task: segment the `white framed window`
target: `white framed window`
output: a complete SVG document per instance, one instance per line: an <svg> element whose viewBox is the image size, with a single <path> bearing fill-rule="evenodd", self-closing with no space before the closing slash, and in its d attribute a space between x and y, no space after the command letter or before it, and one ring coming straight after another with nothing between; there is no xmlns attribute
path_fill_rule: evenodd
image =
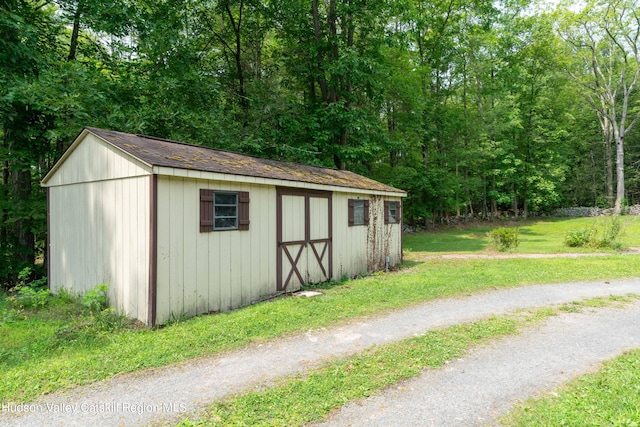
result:
<svg viewBox="0 0 640 427"><path fill-rule="evenodd" d="M235 192L230 192L214 191L214 201L213 205L214 215L214 231L219 230L234 230L238 228L238 194Z"/></svg>
<svg viewBox="0 0 640 427"><path fill-rule="evenodd" d="M250 222L249 217L249 192L241 191L237 192L205 189L200 189L200 232L206 232L232 230L249 230L249 226Z"/></svg>

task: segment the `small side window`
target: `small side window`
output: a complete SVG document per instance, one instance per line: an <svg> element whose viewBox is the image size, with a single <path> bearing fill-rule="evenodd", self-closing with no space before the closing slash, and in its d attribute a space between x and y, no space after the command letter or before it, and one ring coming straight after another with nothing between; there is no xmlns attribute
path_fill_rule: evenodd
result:
<svg viewBox="0 0 640 427"><path fill-rule="evenodd" d="M396 223L397 221L397 202L390 202L389 205L389 223Z"/></svg>
<svg viewBox="0 0 640 427"><path fill-rule="evenodd" d="M200 231L205 232L231 230L249 230L249 192L239 192L219 191L204 189L200 189Z"/></svg>
<svg viewBox="0 0 640 427"><path fill-rule="evenodd" d="M394 201L384 201L384 208L385 209L384 216L384 220L385 224L392 224L399 223L401 219L400 212L400 202Z"/></svg>
<svg viewBox="0 0 640 427"><path fill-rule="evenodd" d="M234 230L238 228L238 194L229 192L220 192L214 191L214 231L221 230Z"/></svg>
<svg viewBox="0 0 640 427"><path fill-rule="evenodd" d="M349 226L368 225L369 221L369 200L349 199L348 204L348 216Z"/></svg>

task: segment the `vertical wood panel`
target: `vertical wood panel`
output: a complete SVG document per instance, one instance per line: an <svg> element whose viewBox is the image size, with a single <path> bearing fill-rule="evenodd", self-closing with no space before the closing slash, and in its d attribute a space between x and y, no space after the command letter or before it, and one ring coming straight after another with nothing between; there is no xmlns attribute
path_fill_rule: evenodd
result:
<svg viewBox="0 0 640 427"><path fill-rule="evenodd" d="M247 232L233 231L227 231L225 234L229 236L227 249L230 259L230 266L229 293L231 298L229 309L233 309L242 305L242 298L243 286L242 282L243 272L243 261L246 262L246 257L242 247L242 239L241 235ZM226 184L224 189L237 191L242 189L242 185L231 186L230 184Z"/></svg>
<svg viewBox="0 0 640 427"><path fill-rule="evenodd" d="M247 267L246 262L250 260L251 250L250 216L251 210L249 204L247 202L243 208L245 220L249 221L248 225L242 229L239 223L239 231L233 233L238 237L238 247L233 249L243 255L235 257L239 274L239 285L237 289L239 292L239 303L241 306L248 305L251 301L252 297L251 284L251 268L259 268L259 263L254 267ZM243 199L251 201L251 196L249 192L249 186L245 184L240 187ZM239 203L239 211L240 209L240 201ZM238 197L241 197L239 193ZM240 212L238 214L240 218Z"/></svg>
<svg viewBox="0 0 640 427"><path fill-rule="evenodd" d="M108 255L108 273L105 278L107 283L111 283L117 280L115 272L118 265L116 242L117 237L116 232L117 211L114 209L117 207L116 200L116 187L114 182L113 185L107 185L102 188L103 194L103 198L100 202L100 209L104 214L104 224L105 232L103 235L103 243L106 249L105 251ZM110 210L109 206L113 207Z"/></svg>
<svg viewBox="0 0 640 427"><path fill-rule="evenodd" d="M148 248L146 252L142 246L140 250L143 254L142 258L145 260L144 265L148 266L143 283L148 284L145 286L140 286L142 292L143 288L145 293L139 294L139 304L138 309L139 315L138 319L147 319L147 326L153 326L156 324L157 290L157 267L158 263L157 248L157 234L158 230L157 215L157 201L158 175L151 175L146 185L141 185L141 190L140 197L145 200L143 212L139 213L141 219L141 223L147 223L142 233L145 242Z"/></svg>
<svg viewBox="0 0 640 427"><path fill-rule="evenodd" d="M171 314L179 318L185 312L184 299L184 235L183 230L184 216L183 212L184 196L183 180L179 178L170 178L169 184L170 200L170 213L171 221L168 229L170 245L170 284L169 293Z"/></svg>
<svg viewBox="0 0 640 427"><path fill-rule="evenodd" d="M261 245L263 256L263 266L268 272L266 279L261 281L265 283L264 294L274 292L276 289L276 232L276 189L272 187L268 187L268 192L264 195L268 199L264 206L268 206L267 217L263 217L263 221L266 221L264 234L261 234ZM264 267L264 262L266 262L267 268ZM260 189L265 187L256 187Z"/></svg>
<svg viewBox="0 0 640 427"><path fill-rule="evenodd" d="M221 293L220 270L220 243L218 239L210 233L208 233L202 238L205 238L208 244L208 258L206 261L208 265L208 276L209 312L220 312L222 309Z"/></svg>
<svg viewBox="0 0 640 427"><path fill-rule="evenodd" d="M196 277L197 309L197 313L207 313L218 309L212 307L210 299L211 299L209 283L210 278L209 273L211 261L211 256L209 248L209 232L202 232L199 227L195 232L196 246L196 262L195 273ZM193 190L199 197L201 189L206 189L201 181L193 181Z"/></svg>
<svg viewBox="0 0 640 427"><path fill-rule="evenodd" d="M184 194L182 207L183 211L183 216L182 233L184 237L184 252L183 256L184 282L184 313L192 316L198 314L198 305L197 270L197 236L199 228L199 196L195 182L192 180L184 180L183 188Z"/></svg>
<svg viewBox="0 0 640 427"><path fill-rule="evenodd" d="M121 211L122 230L120 238L122 245L121 251L122 257L121 263L119 267L121 270L120 276L120 281L122 301L122 305L128 312L132 306L131 293L133 284L131 282L131 271L132 261L131 245L132 225L130 219L130 214L132 207L130 204L131 189L128 182L122 181L121 200Z"/></svg>
<svg viewBox="0 0 640 427"><path fill-rule="evenodd" d="M163 323L170 319L170 302L171 270L170 259L171 253L170 249L169 232L171 224L170 205L171 201L170 196L170 177L158 176L158 207L157 211L158 215L158 234L157 238L158 258L157 272L156 319L157 323Z"/></svg>
<svg viewBox="0 0 640 427"><path fill-rule="evenodd" d="M325 198L312 197L310 200L310 213L311 239L323 239L329 237L328 224L328 219L327 217L329 201Z"/></svg>
<svg viewBox="0 0 640 427"><path fill-rule="evenodd" d="M115 200L114 205L116 213L115 217L114 237L118 243L117 247L112 248L116 254L116 260L113 280L110 284L110 295L114 298L118 306L122 306L123 302L122 294L123 290L123 268L122 268L124 256L123 251L121 246L125 244L123 237L123 205L122 201L123 195L122 181L117 179L114 183L114 192Z"/></svg>

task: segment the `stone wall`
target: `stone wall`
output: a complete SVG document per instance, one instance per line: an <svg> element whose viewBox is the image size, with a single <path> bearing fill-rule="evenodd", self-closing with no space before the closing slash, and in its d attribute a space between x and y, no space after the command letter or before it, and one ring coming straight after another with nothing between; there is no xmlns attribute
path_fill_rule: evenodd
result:
<svg viewBox="0 0 640 427"><path fill-rule="evenodd" d="M613 208L606 209L595 207L573 207L571 208L561 208L554 211L550 216L559 217L588 217L607 216L613 214ZM640 216L640 205L634 205L627 207L626 214L631 215Z"/></svg>

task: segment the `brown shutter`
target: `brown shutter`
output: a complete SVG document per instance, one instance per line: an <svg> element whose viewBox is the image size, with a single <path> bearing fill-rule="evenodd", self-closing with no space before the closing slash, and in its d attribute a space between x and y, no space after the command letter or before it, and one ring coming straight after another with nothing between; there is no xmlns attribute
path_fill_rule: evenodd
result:
<svg viewBox="0 0 640 427"><path fill-rule="evenodd" d="M396 221L397 223L401 223L402 221L402 205L401 201L397 201L399 202L396 202L397 212L397 216Z"/></svg>
<svg viewBox="0 0 640 427"><path fill-rule="evenodd" d="M369 224L369 200L365 200L364 203L364 224L367 225Z"/></svg>
<svg viewBox="0 0 640 427"><path fill-rule="evenodd" d="M389 201L384 201L384 224L389 224Z"/></svg>
<svg viewBox="0 0 640 427"><path fill-rule="evenodd" d="M249 222L250 224L249 215L249 203L250 199L249 196L249 192L238 192L238 230L249 230Z"/></svg>
<svg viewBox="0 0 640 427"><path fill-rule="evenodd" d="M200 189L200 232L209 232L213 231L213 200L214 194L213 190L205 189Z"/></svg>
<svg viewBox="0 0 640 427"><path fill-rule="evenodd" d="M354 199L349 199L348 202L348 226L353 226L354 224L354 208L355 204Z"/></svg>

